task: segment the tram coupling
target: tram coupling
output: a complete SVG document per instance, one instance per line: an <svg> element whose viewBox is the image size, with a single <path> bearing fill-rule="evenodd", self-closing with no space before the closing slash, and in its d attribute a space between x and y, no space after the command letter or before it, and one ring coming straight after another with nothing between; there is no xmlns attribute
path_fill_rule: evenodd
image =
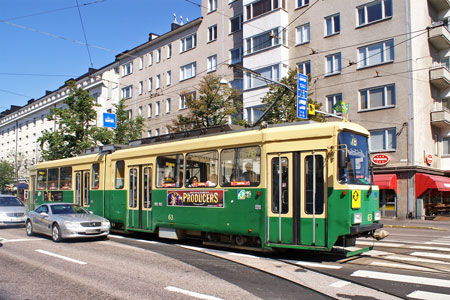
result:
<svg viewBox="0 0 450 300"><path fill-rule="evenodd" d="M376 231L371 234L372 237L378 241L383 239L390 235L390 233L388 231L384 230L379 230L381 231Z"/></svg>

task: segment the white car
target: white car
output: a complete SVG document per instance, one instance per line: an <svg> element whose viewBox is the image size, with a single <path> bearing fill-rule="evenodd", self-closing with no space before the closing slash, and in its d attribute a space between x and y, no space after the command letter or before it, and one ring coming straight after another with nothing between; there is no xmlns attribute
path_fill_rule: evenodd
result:
<svg viewBox="0 0 450 300"><path fill-rule="evenodd" d="M0 195L0 226L15 225L19 225L24 226L27 218L27 209L21 201L16 197L12 195Z"/></svg>

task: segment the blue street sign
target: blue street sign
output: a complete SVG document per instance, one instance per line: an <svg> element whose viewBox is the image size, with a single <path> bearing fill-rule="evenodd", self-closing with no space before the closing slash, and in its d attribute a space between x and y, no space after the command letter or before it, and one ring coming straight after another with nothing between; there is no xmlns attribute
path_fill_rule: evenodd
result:
<svg viewBox="0 0 450 300"><path fill-rule="evenodd" d="M307 88L307 76L300 73L298 73L297 104L297 116L298 118L307 119L307 93L308 95Z"/></svg>
<svg viewBox="0 0 450 300"><path fill-rule="evenodd" d="M114 128L116 128L116 114L110 113L103 113L103 127Z"/></svg>

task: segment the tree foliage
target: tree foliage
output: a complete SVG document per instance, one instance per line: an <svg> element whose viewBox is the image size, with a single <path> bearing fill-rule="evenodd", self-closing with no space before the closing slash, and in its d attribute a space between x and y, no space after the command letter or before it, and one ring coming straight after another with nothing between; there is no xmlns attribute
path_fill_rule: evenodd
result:
<svg viewBox="0 0 450 300"><path fill-rule="evenodd" d="M1 160L0 163L0 191L3 190L6 184L12 184L14 181L15 175L14 166L10 163L5 160Z"/></svg>
<svg viewBox="0 0 450 300"><path fill-rule="evenodd" d="M178 115L176 119L168 127L169 131L176 132L193 129L197 129L227 124L231 117L236 124L244 122L238 118L242 112L242 99L239 91L229 86L220 83L221 77L216 75L206 75L200 83L198 91L199 94L197 98L192 92L183 92L181 96L185 98L185 106L189 109L189 113L182 115Z"/></svg>
<svg viewBox="0 0 450 300"><path fill-rule="evenodd" d="M297 100L297 94L295 94L290 91L286 91L285 93L265 116L266 121L271 124L286 123L299 121L302 119L297 118L297 110L296 106ZM272 104L285 90L283 86L275 84L269 84L269 91L261 100L264 105L264 110ZM287 76L282 78L280 82L291 88L293 91L297 91L297 73L295 69L290 69ZM314 104L316 109L320 111L322 104L311 99L312 93L308 93L308 104ZM308 119L320 122L326 121L323 115L315 114L317 115L308 115ZM308 86L310 86L311 77L308 77Z"/></svg>

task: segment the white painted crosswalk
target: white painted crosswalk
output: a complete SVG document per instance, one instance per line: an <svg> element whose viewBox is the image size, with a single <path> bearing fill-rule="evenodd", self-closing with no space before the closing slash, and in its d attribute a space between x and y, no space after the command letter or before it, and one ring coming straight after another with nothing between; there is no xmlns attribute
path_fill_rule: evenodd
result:
<svg viewBox="0 0 450 300"><path fill-rule="evenodd" d="M392 273L371 271L365 270L357 270L350 275L353 277L358 277L374 279L389 281L400 282L412 284L426 285L430 286L443 287L447 288L450 287L450 280L448 280L426 277L414 276L399 274Z"/></svg>

